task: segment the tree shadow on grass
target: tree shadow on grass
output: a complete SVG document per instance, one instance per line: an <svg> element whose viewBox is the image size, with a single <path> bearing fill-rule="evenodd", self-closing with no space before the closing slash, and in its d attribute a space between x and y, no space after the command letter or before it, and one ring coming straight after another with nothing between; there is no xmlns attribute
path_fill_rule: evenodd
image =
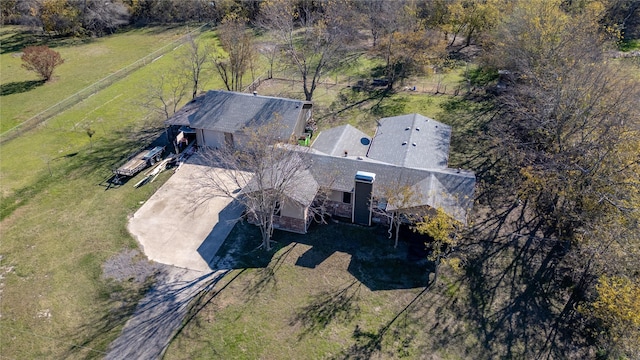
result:
<svg viewBox="0 0 640 360"><path fill-rule="evenodd" d="M4 37L0 43L0 54L2 54L22 51L26 46L34 46L45 45L51 48L66 46L74 46L92 42L94 39L90 37L80 37L56 35L53 36L42 33L38 33L31 31L18 31L12 35Z"/></svg>
<svg viewBox="0 0 640 360"><path fill-rule="evenodd" d="M309 304L298 309L295 315L290 321L291 327L300 324L305 328L298 336L298 341L307 336L316 334L328 326L332 322L337 321L348 323L358 315L359 311L357 304L361 284L355 280L346 286L334 292L325 291L313 296Z"/></svg>
<svg viewBox="0 0 640 360"><path fill-rule="evenodd" d="M583 300L584 272L582 279L571 277L573 260L569 253L570 243L550 238L543 230L544 226L535 220L523 221L522 216L514 220L493 221L491 226L483 230L484 237L479 234L477 243L468 245L465 250L469 254L466 281L470 288L470 293L467 316L477 327L477 336L481 341L488 358L498 357L517 358L569 358L586 356L587 346L579 314L576 309L578 303ZM508 234L497 229L501 226Z"/></svg>
<svg viewBox="0 0 640 360"><path fill-rule="evenodd" d="M584 335L584 325L576 308L585 295L581 292L588 277L571 250L571 244L554 237L552 226L535 213L525 197L517 198L519 171L505 162L496 149L504 145L497 141L493 121L499 112L489 95L471 94L466 97L456 98L444 104L441 119L453 127L451 164L475 171L478 186L473 217L473 226L463 238L457 251L464 255L466 274L457 281L468 287L468 295L461 298L456 308L459 318L468 324L478 342L471 345L462 345L467 352L480 359L507 358L588 358L588 340ZM450 336L438 339L438 344L445 349L456 339Z"/></svg>
<svg viewBox="0 0 640 360"><path fill-rule="evenodd" d="M112 309L101 317L90 322L78 329L75 344L67 350L65 357L121 359L128 358L159 358L174 337L209 303L228 285L242 273L241 271L232 278L219 290L213 292L213 289L228 271L211 272L184 281L178 273L185 270L165 266L159 270L152 281L148 281L145 286L139 289L121 289L104 301L104 306Z"/></svg>
<svg viewBox="0 0 640 360"><path fill-rule="evenodd" d="M27 92L36 88L44 84L46 80L30 80L32 81L13 82L5 84L0 85L0 96L6 96L14 94L22 93Z"/></svg>
<svg viewBox="0 0 640 360"><path fill-rule="evenodd" d="M391 319L378 328L376 331L364 331L357 324L353 332L354 343L340 354L331 359L371 359L376 353L381 351L384 338L391 333L393 335L397 337L398 333L394 334L394 327L400 319L410 314L416 306L421 305L420 301L429 290L434 283L431 282L419 293L400 311ZM402 336L401 344L409 346L412 340L411 334L408 336Z"/></svg>

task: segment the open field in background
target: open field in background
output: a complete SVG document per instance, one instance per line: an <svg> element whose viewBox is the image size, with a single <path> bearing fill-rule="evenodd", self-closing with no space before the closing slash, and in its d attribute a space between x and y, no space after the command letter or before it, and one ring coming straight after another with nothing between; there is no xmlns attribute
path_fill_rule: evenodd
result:
<svg viewBox="0 0 640 360"><path fill-rule="evenodd" d="M106 190L104 181L109 178L113 166L162 132L162 123L138 105L145 85L157 74L172 68L175 64L173 53L169 53L21 136L0 147L0 182L2 186L2 243L0 272L3 276L0 327L0 355L10 358L73 358L91 356L99 357L127 319L145 284L109 282L101 278L103 262L125 249L138 247L126 230L127 219L171 174L166 172L156 182L137 189L132 188L139 177L118 188ZM216 343L216 349L230 340L237 346L222 349L235 357L243 353L242 346L250 346L248 354L261 354L260 347L269 342L266 354L274 354L286 335L260 334L259 339L247 337L245 331L257 331L253 324L266 324L271 320L259 311L266 302L272 307L286 300L288 290L295 293L299 304L319 304L326 299L336 299L341 307L342 295L357 295L346 309L336 311L344 320L327 319L331 335L312 324L323 319L325 308L319 307L319 319L300 319L288 326L294 313L272 313L283 315L281 325L294 337L313 327L290 346L289 352L318 346L317 354L340 354L350 348L371 347L381 338L386 352L394 348L414 354L402 341L428 347L435 343L428 339L406 340L420 333L423 323L405 319L406 326L399 337L386 337L396 331L397 320L387 330L382 327L419 294L426 284L423 278L410 288L372 291L348 268L349 253L335 253L314 269L297 266L295 262L312 244L304 241L316 240L316 251L325 252L333 245L322 246L322 238L335 236L330 228L317 232L317 237L304 240L280 233L281 250L261 266L271 262L274 275L263 292L242 304L237 301L269 270L247 270L223 298L232 303L227 313L216 318L216 327L231 328L239 315L245 326L232 333L234 339ZM70 57L57 74L58 80L20 93L2 96L2 127L6 114L21 114L27 108L51 105L62 91L75 92L90 79L96 80L119 68L114 59L116 53L141 51L130 60L121 62L125 65L150 52L181 34L179 29L146 29L76 44L59 45L56 50L79 56ZM417 91L403 91L385 96L366 92L356 93L339 79L333 86L327 78L328 85L320 85L315 95L316 111L320 129L348 122L372 133L376 118L414 112L437 118L440 106L451 95L432 95L419 89L420 80L416 80ZM6 65L19 66L19 59L2 47L2 84L33 81L29 73L4 69ZM302 98L298 82L293 89L288 82L274 81L263 83L258 90L261 94ZM81 69L77 80L73 68L62 68L78 60L83 52L93 53L94 66ZM210 70L204 89L223 89L222 83ZM441 300L441 291L430 295L431 289L419 297L420 302ZM366 63L349 72L350 76L367 78ZM210 337L210 329L188 328L188 333ZM198 342L188 354L208 354L203 344ZM241 237L257 229L241 227L231 235ZM446 83L455 84L460 73L453 71L447 78ZM85 128L90 126L95 132L90 143ZM246 253L253 257L255 244L249 243ZM377 251L393 248L385 241ZM313 277L321 287L309 289ZM355 229L364 242L370 236ZM183 347L185 339L180 338L176 349ZM296 284L305 285L298 290L289 288ZM401 261L392 259L396 270ZM374 333L384 329L382 338ZM203 38L214 38L209 31ZM374 268L378 264L369 262L367 266ZM323 333L316 343L312 338ZM423 311L436 311L427 306Z"/></svg>
<svg viewBox="0 0 640 360"><path fill-rule="evenodd" d="M17 190L31 186L39 178L49 174L48 166L55 168L65 157L90 146L90 140L86 132L86 126L96 131L91 140L94 146L102 142L111 142L115 138L132 138L156 119L156 115L150 115L147 109L142 108L139 104L144 96L145 87L156 74L170 70L175 64L175 51L167 54L157 61L138 70L122 80L115 83L106 89L88 98L19 138L2 145L2 161L0 167L3 197L9 196ZM121 158L113 156L104 160L115 164ZM207 83L211 86L219 86L217 78L213 78ZM143 143L137 147L133 147L129 150L134 152ZM155 121L156 126L163 126L160 122ZM184 98L185 103L190 98Z"/></svg>
<svg viewBox="0 0 640 360"><path fill-rule="evenodd" d="M19 27L7 26L0 30L2 35L2 51L0 57L0 67L2 90L0 117L0 134L101 79L113 73L188 33L188 28L184 26L169 28L149 28L133 30L114 36L80 41L72 39L51 44L52 48L60 53L65 62L55 69L53 80L47 83L40 82L34 72L29 72L21 66L20 52L24 46L33 42L37 38L24 34Z"/></svg>

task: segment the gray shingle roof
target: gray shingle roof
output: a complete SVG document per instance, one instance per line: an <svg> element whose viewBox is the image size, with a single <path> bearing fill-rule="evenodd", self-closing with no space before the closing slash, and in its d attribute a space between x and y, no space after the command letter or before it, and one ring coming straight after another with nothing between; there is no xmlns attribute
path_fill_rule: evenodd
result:
<svg viewBox="0 0 640 360"><path fill-rule="evenodd" d="M327 187L338 191L351 192L354 186L354 179L357 171L364 171L376 174L374 185L374 196L382 197L383 189L400 184L405 184L412 187L416 193L423 195L410 207L426 205L435 208L439 207L459 221L466 222L466 212L471 208L474 196L475 176L472 172L454 169L418 169L383 163L365 158L360 159L349 157L335 157L312 150L296 147L297 150L309 157L311 164L309 170L320 186Z"/></svg>
<svg viewBox="0 0 640 360"><path fill-rule="evenodd" d="M165 121L165 125L169 125L190 126L189 117L199 110L203 103L206 96L202 95L192 100L175 113L175 114Z"/></svg>
<svg viewBox="0 0 640 360"><path fill-rule="evenodd" d="M243 188L242 193L250 193L261 189L265 190L277 188L283 190L286 196L306 207L310 205L314 199L319 189L319 184L309 170L301 167L302 158L295 155L287 161L279 162L268 168L262 173L262 185L260 185L257 176L252 177L248 184ZM290 174L290 177L286 178L281 174Z"/></svg>
<svg viewBox="0 0 640 360"><path fill-rule="evenodd" d="M319 133L311 146L315 150L334 156L344 156L346 151L347 156L365 156L369 148L371 138L361 131L350 125L344 125L326 130Z"/></svg>
<svg viewBox="0 0 640 360"><path fill-rule="evenodd" d="M449 147L451 132L451 127L419 114L405 115L379 119L379 125L374 136L367 156L372 159L401 166L415 168L430 169L447 167Z"/></svg>
<svg viewBox="0 0 640 360"><path fill-rule="evenodd" d="M282 122L283 127L293 130L303 109L304 101L224 91L208 91L204 97L202 105L198 110L189 117L190 127L197 129L202 129L233 133L249 125L261 126L277 119Z"/></svg>

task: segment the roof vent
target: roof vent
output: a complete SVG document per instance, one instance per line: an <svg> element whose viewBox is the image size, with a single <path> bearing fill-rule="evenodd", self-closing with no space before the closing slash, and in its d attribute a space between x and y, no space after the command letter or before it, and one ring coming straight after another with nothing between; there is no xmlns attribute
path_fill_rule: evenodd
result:
<svg viewBox="0 0 640 360"><path fill-rule="evenodd" d="M416 128L416 131L420 131L420 128Z"/></svg>
<svg viewBox="0 0 640 360"><path fill-rule="evenodd" d="M410 130L411 128L410 127L406 127L405 130L406 131Z"/></svg>
<svg viewBox="0 0 640 360"><path fill-rule="evenodd" d="M407 145L407 141L403 141L402 144L403 145Z"/></svg>
<svg viewBox="0 0 640 360"><path fill-rule="evenodd" d="M344 157L347 157L348 155L348 151L345 150L344 153Z"/></svg>
<svg viewBox="0 0 640 360"><path fill-rule="evenodd" d="M358 156L357 159L359 160L363 160L363 157L362 156Z"/></svg>
<svg viewBox="0 0 640 360"><path fill-rule="evenodd" d="M417 143L412 143L412 147L413 145L415 148L416 144Z"/></svg>
<svg viewBox="0 0 640 360"><path fill-rule="evenodd" d="M257 96L257 91L253 91L253 95L256 96Z"/></svg>

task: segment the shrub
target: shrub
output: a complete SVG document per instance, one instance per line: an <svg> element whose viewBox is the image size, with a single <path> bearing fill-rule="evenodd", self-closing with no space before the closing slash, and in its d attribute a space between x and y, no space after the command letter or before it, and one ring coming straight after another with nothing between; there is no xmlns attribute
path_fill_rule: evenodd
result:
<svg viewBox="0 0 640 360"><path fill-rule="evenodd" d="M23 49L23 54L21 58L23 62L22 66L28 70L36 72L40 76L47 82L52 77L55 67L61 65L64 61L59 53L46 46L30 46Z"/></svg>

